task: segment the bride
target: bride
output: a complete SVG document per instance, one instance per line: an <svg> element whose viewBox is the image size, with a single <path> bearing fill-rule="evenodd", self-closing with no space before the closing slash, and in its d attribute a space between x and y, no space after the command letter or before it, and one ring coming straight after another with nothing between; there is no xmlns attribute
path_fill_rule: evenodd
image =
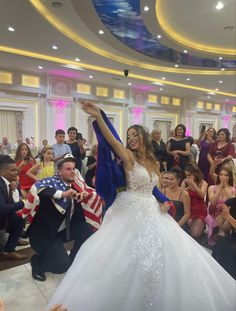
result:
<svg viewBox="0 0 236 311"><path fill-rule="evenodd" d="M161 212L159 204L152 195L152 191L158 182L158 169L154 158L151 152L151 145L148 135L141 126L131 126L127 132L127 149L114 137L104 122L99 109L93 103L83 102L82 107L86 112L95 117L102 132L107 141L122 160L125 170L127 185L127 190L118 194L114 202L105 215L101 228L85 242L79 251L72 265L59 286L49 304L48 308L55 304L62 304L70 311L190 311L233 311L236 306L235 288L236 284L234 280L199 244L183 231L169 214Z"/></svg>

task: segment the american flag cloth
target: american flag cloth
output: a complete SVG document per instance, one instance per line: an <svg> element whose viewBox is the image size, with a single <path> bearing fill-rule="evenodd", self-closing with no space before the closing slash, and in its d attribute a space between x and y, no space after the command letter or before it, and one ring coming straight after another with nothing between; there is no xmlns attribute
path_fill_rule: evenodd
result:
<svg viewBox="0 0 236 311"><path fill-rule="evenodd" d="M74 189L80 193L84 191L88 195L82 199L81 204L85 216L86 222L92 225L95 229L99 229L102 221L102 202L100 198L94 189L87 186L79 171L76 169L76 174L74 182L72 184ZM55 176L43 179L35 183L31 188L28 194L26 199L25 206L18 214L20 217L28 219L31 224L34 217L39 207L39 200L38 193L47 187L49 187L57 190L66 191L66 186L62 180L61 180L57 174ZM56 207L60 213L65 214L67 206L67 198L62 198L60 199L51 199Z"/></svg>

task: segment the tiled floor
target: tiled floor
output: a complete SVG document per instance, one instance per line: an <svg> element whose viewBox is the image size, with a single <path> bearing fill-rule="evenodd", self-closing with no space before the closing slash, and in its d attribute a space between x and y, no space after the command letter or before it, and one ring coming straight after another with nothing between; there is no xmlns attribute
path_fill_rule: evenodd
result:
<svg viewBox="0 0 236 311"><path fill-rule="evenodd" d="M0 297L5 301L6 307L6 311L44 311L48 301L52 296L55 290L62 279L64 275L47 274L47 280L44 282L38 282L32 279L31 274L31 268L29 264L20 266L6 270L0 272Z"/></svg>

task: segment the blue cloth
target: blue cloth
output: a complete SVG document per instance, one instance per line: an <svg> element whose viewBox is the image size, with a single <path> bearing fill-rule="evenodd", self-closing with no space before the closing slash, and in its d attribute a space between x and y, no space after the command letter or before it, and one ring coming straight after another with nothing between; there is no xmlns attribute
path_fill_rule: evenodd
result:
<svg viewBox="0 0 236 311"><path fill-rule="evenodd" d="M125 175L123 165L111 146L107 142L104 137L96 121L94 121L93 126L97 137L98 145L97 165L96 172L96 191L101 198L105 201L107 208L112 204L116 196L118 187L119 188L125 187L126 185ZM113 126L110 122L105 113L101 110L102 117L116 139L122 143L122 142Z"/></svg>
<svg viewBox="0 0 236 311"><path fill-rule="evenodd" d="M107 209L113 202L117 194L117 189L126 187L126 182L123 164L111 146L107 142L102 133L98 125L96 119L93 123L93 127L95 131L97 137L98 145L97 166L96 171L96 191L99 195L105 202ZM101 110L102 116L106 124L114 136L118 141L122 143L120 138L115 129L107 117L105 113ZM165 195L161 193L156 186L153 190L153 194L157 200L163 203L169 200Z"/></svg>

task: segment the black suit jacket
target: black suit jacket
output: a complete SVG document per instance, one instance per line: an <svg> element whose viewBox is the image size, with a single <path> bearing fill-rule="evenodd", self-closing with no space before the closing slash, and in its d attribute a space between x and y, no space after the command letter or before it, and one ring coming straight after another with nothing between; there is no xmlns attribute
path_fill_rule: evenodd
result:
<svg viewBox="0 0 236 311"><path fill-rule="evenodd" d="M0 230L5 228L6 226L7 221L6 218L9 213L13 213L18 210L22 209L24 206L24 202L22 201L15 203L13 199L9 199L7 186L6 185L2 177L0 177Z"/></svg>
<svg viewBox="0 0 236 311"><path fill-rule="evenodd" d="M36 252L40 253L46 250L54 240L62 223L65 218L65 214L60 213L57 209L53 203L51 199L57 190L50 188L46 188L38 194L40 201L39 207L37 212L34 217L32 224L29 226L28 230L30 241L31 246ZM81 221L85 221L85 218L83 214L81 204L74 203L75 207L74 214L76 209L76 215Z"/></svg>

